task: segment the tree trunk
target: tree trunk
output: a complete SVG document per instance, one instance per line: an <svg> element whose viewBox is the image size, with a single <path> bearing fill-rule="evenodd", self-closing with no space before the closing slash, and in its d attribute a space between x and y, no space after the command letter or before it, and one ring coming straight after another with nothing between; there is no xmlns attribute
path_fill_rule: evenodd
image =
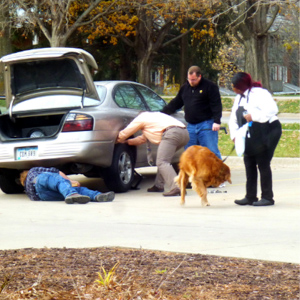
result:
<svg viewBox="0 0 300 300"><path fill-rule="evenodd" d="M152 59L149 54L144 53L144 55L138 55L138 59L137 63L138 67L138 82L147 85L145 86L149 86L151 85L150 74L152 63Z"/></svg>
<svg viewBox="0 0 300 300"><path fill-rule="evenodd" d="M131 62L129 53L121 53L120 56L120 80L135 80L132 78L131 69Z"/></svg>
<svg viewBox="0 0 300 300"><path fill-rule="evenodd" d="M50 46L53 47L65 47L65 43L58 37L56 36L52 36L50 41L48 42L50 42Z"/></svg>
<svg viewBox="0 0 300 300"><path fill-rule="evenodd" d="M189 67L188 50L188 39L189 39L188 35L184 35L180 40L180 82L180 86L181 86L186 82L188 67ZM185 20L183 25L185 29L186 27L187 29L187 21Z"/></svg>
<svg viewBox="0 0 300 300"><path fill-rule="evenodd" d="M12 50L11 45L11 43L9 37L9 26L3 27L0 26L0 58L5 55L8 54L10 54ZM7 20L7 18L8 12L4 10L0 10L0 24L9 24ZM4 95L4 82L3 73L4 72L0 71L0 95Z"/></svg>
<svg viewBox="0 0 300 300"><path fill-rule="evenodd" d="M137 57L137 70L138 82L146 85L150 86L151 82L150 77L150 73L152 65L152 60L153 62L152 56L155 51L154 40L153 41L154 35L152 23L152 17L147 14L146 10L142 9L139 16L143 20L146 22L139 22L137 29L136 37L139 37L134 45L134 50Z"/></svg>
<svg viewBox="0 0 300 300"><path fill-rule="evenodd" d="M244 44L245 56L245 72L250 73L254 80L261 81L263 87L271 91L270 88L270 82L268 66L269 66L268 55L268 44L269 30L275 19L279 11L279 5L271 5L271 2L261 3L260 1L252 0L245 1L239 0L238 13L235 17L235 20L231 23L235 26L235 21L237 24L235 28L240 34L239 40Z"/></svg>
<svg viewBox="0 0 300 300"><path fill-rule="evenodd" d="M245 52L245 72L250 73L253 79L253 80L261 82L264 88L270 90L269 72L268 67L268 36L264 35L259 37L251 35L249 39L244 40Z"/></svg>
<svg viewBox="0 0 300 300"><path fill-rule="evenodd" d="M69 36L69 34L64 32L65 31L60 32L54 27L52 30L52 34L49 40L50 46L53 47L65 47L67 42L67 40Z"/></svg>

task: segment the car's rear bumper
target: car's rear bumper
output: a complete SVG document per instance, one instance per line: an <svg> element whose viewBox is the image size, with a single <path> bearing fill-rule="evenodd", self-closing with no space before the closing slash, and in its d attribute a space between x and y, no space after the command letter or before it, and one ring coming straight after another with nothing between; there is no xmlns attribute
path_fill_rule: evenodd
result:
<svg viewBox="0 0 300 300"><path fill-rule="evenodd" d="M82 163L89 164L101 167L107 167L111 165L114 146L114 141L108 140L88 140L88 134L77 133L60 134L60 137L56 139L38 140L28 142L0 143L0 168L19 169L27 169L36 166L59 166L71 163ZM17 148L37 147L37 154L35 158L17 159ZM90 138L94 134L90 134Z"/></svg>

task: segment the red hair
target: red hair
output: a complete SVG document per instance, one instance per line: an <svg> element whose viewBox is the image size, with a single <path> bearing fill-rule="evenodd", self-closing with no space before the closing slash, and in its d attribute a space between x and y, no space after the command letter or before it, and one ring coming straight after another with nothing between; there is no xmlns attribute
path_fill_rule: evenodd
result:
<svg viewBox="0 0 300 300"><path fill-rule="evenodd" d="M233 87L238 89L244 92L248 89L250 90L253 87L262 87L262 86L261 82L257 81L255 83L252 79L250 74L243 72L237 72L239 73L235 74L232 80Z"/></svg>

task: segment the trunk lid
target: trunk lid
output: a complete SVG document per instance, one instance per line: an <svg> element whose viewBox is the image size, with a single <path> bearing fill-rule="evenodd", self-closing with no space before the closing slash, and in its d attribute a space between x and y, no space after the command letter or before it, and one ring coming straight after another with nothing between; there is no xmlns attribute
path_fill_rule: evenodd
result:
<svg viewBox="0 0 300 300"><path fill-rule="evenodd" d="M57 95L71 95L73 98L77 96L82 97L82 101L81 106L84 107L84 98L86 97L92 100L100 100L93 81L90 71L89 66L97 70L97 64L92 55L82 49L72 48L62 48L46 48L23 51L5 56L0 59L0 63L4 72L5 91L6 103L7 108L10 107L10 112L12 115L14 105L30 99L40 99ZM38 110L39 106L34 108Z"/></svg>

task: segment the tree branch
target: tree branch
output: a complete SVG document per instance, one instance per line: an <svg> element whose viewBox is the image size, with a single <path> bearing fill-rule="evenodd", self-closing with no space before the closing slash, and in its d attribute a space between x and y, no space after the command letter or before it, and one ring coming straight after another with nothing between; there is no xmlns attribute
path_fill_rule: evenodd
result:
<svg viewBox="0 0 300 300"><path fill-rule="evenodd" d="M272 16L270 20L263 31L257 35L260 36L265 35L269 30L272 25L273 25L274 21L276 18L278 14L279 10L279 6L277 5L275 5L275 11L274 11Z"/></svg>

